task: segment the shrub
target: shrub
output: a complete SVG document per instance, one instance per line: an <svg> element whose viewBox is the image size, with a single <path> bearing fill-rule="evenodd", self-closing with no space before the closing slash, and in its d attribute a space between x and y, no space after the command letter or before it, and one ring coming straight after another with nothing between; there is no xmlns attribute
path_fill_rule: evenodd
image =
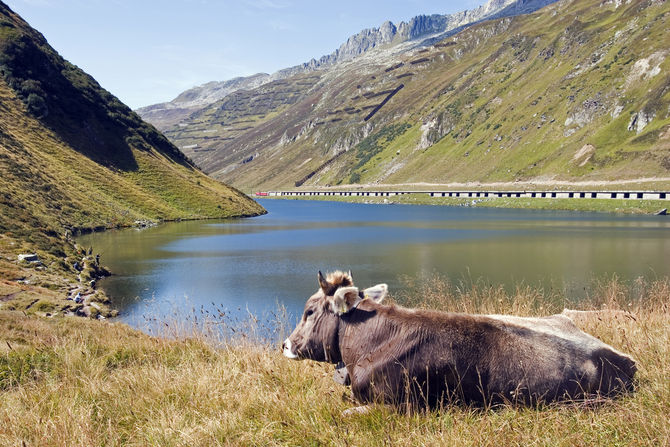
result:
<svg viewBox="0 0 670 447"><path fill-rule="evenodd" d="M48 114L48 110L45 99L41 96L35 93L30 93L26 100L26 105L29 112L33 115L38 118L45 118Z"/></svg>
<svg viewBox="0 0 670 447"><path fill-rule="evenodd" d="M49 302L40 300L39 302L35 304L34 309L39 312L53 312L56 308L54 304L54 303Z"/></svg>

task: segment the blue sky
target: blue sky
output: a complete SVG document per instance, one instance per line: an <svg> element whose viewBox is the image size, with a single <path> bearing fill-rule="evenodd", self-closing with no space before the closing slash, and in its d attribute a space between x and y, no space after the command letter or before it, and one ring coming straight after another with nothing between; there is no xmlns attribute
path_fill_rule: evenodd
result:
<svg viewBox="0 0 670 447"><path fill-rule="evenodd" d="M260 72L270 73L332 52L351 35L365 28L378 27L385 19L398 23L419 14L448 13L474 8L485 1L425 0L388 1L380 0L343 0L325 1L293 0L41 0L5 0L11 8L41 32L60 54L89 73L104 87L132 108L170 100L186 89L210 81L219 81Z"/></svg>

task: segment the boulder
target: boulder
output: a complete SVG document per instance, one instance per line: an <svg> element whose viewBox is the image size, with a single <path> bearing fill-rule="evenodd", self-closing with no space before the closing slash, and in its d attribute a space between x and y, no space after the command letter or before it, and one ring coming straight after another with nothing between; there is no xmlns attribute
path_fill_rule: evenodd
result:
<svg viewBox="0 0 670 447"><path fill-rule="evenodd" d="M39 262L39 258L38 258L37 254L19 254L18 256L18 260L20 261L33 262Z"/></svg>

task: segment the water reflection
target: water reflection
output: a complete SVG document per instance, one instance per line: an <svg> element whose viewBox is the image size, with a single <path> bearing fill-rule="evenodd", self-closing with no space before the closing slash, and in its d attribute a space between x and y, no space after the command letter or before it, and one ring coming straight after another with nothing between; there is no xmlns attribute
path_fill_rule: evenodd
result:
<svg viewBox="0 0 670 447"><path fill-rule="evenodd" d="M121 320L140 327L147 315L162 317L195 308L217 306L238 314L268 312L281 303L294 315L301 313L305 299L316 290L316 272L341 268L353 270L356 284L364 286L386 281L393 290L401 286L398 278L404 274L412 276L440 272L455 281L473 281L479 279L511 288L520 283L562 289L569 297L583 296L584 289L593 279L617 275L625 281L641 276L653 278L670 274L670 224L667 219L654 216L620 216L607 214L393 205L370 205L301 201L267 200L262 202L270 213L256 218L221 221L180 222L142 230L111 231L82 237L80 243L102 254L102 261L116 274L101 284L114 298L121 311Z"/></svg>

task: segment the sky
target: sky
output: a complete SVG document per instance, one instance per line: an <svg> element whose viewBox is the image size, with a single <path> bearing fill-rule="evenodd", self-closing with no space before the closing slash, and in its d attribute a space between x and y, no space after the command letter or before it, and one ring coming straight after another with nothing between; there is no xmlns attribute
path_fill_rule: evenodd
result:
<svg viewBox="0 0 670 447"><path fill-rule="evenodd" d="M333 0L327 1L301 0L10 0L3 0L16 12L41 33L62 56L91 75L105 88L133 109L148 105L172 100L183 91L210 81L220 81L261 72L270 73L329 54L345 42L348 37L366 28L378 27L387 19L397 24L420 14L446 14L476 7L485 0Z"/></svg>

